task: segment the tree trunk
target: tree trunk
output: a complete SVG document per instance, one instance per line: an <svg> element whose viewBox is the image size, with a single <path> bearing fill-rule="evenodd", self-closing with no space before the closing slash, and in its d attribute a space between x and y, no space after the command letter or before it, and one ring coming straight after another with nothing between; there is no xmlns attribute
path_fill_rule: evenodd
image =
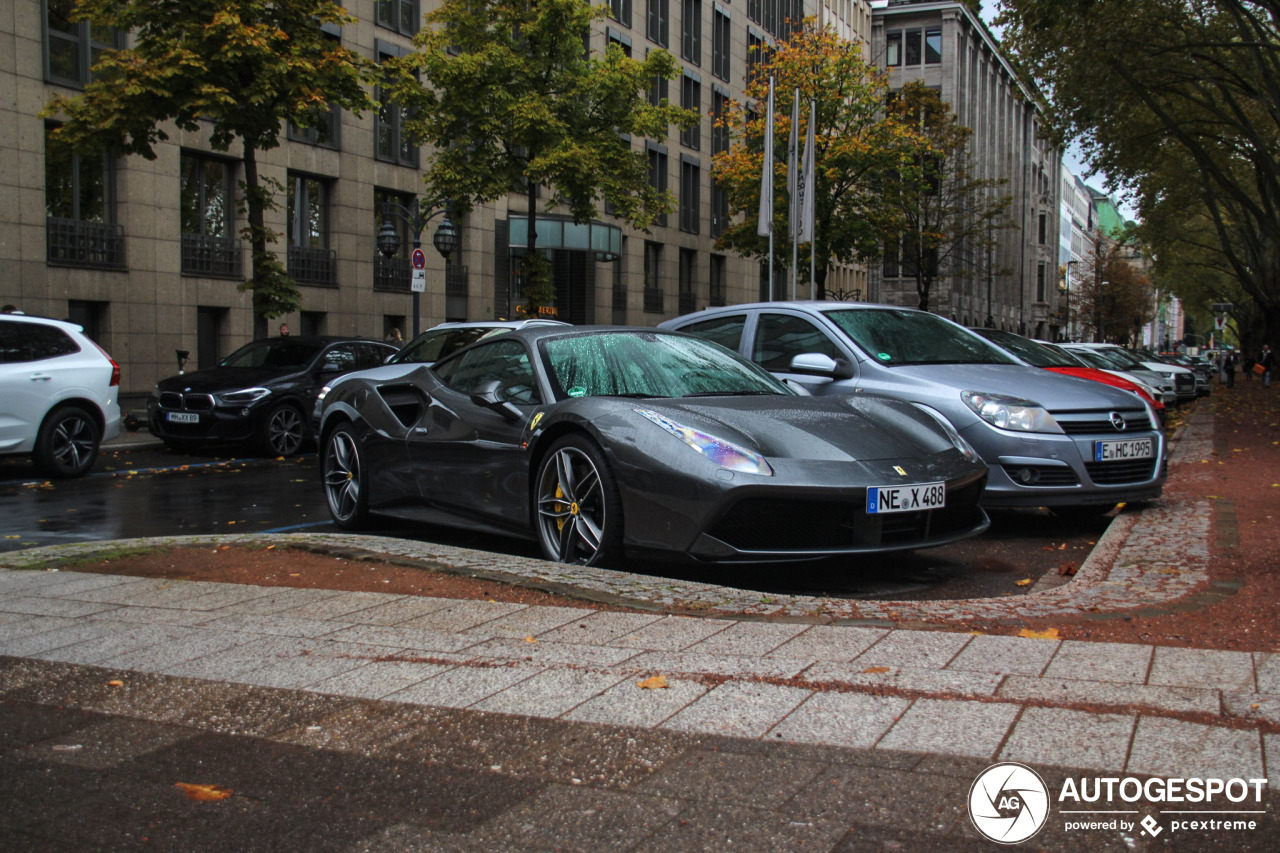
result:
<svg viewBox="0 0 1280 853"><path fill-rule="evenodd" d="M251 279L256 282L266 274L263 264L267 256L266 235L264 224L264 211L260 193L260 183L256 159L256 148L245 140L243 160L245 172L246 200L246 210L250 235L251 257ZM253 336L255 340L266 338L269 334L268 322L259 306L255 287L253 294Z"/></svg>

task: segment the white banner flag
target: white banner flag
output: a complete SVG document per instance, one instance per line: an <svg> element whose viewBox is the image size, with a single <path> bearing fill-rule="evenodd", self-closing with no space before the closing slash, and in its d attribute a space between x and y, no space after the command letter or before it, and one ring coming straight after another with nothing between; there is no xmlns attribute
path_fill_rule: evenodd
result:
<svg viewBox="0 0 1280 853"><path fill-rule="evenodd" d="M799 205L799 223L796 239L798 243L811 242L814 238L814 197L816 188L815 181L815 117L816 101L811 101L809 119L797 190Z"/></svg>
<svg viewBox="0 0 1280 853"><path fill-rule="evenodd" d="M758 235L763 236L770 236L773 232L773 126L774 97L773 79L770 76L767 104L766 125L763 156L762 179L758 226Z"/></svg>
<svg viewBox="0 0 1280 853"><path fill-rule="evenodd" d="M799 224L798 189L799 182L797 174L798 162L798 139L799 117L798 107L799 89L795 88L793 95L793 106L787 152L788 184L787 189L789 202L788 217L788 238L794 243Z"/></svg>

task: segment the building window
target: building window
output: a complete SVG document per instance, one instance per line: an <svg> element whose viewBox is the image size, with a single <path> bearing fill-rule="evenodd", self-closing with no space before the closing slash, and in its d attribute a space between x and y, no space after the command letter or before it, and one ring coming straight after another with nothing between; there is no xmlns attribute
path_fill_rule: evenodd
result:
<svg viewBox="0 0 1280 853"><path fill-rule="evenodd" d="M711 146L713 155L729 151L729 130L724 125L729 109L729 95L717 87L713 87ZM717 238L722 235L728 226L729 216L729 201L727 191L720 186L713 176L710 192L710 235Z"/></svg>
<svg viewBox="0 0 1280 853"><path fill-rule="evenodd" d="M1037 266L1036 289L1036 302L1046 302L1046 265L1041 261Z"/></svg>
<svg viewBox="0 0 1280 853"><path fill-rule="evenodd" d="M661 76L655 76L652 80L648 92L648 98L651 105L660 107L663 101L669 100L669 80Z"/></svg>
<svg viewBox="0 0 1280 853"><path fill-rule="evenodd" d="M665 147L650 145L647 151L649 166L649 185L661 192L665 192L668 188L668 157ZM663 214L655 218L655 225L662 226L667 226L667 216Z"/></svg>
<svg viewBox="0 0 1280 853"><path fill-rule="evenodd" d="M757 35L749 30L747 38L746 69L746 78L749 83L755 78L759 67L767 58L765 53L766 47L762 36Z"/></svg>
<svg viewBox="0 0 1280 853"><path fill-rule="evenodd" d="M710 307L718 307L726 305L726 261L723 255L711 254L710 259L710 277L709 285L710 289L709 302Z"/></svg>
<svg viewBox="0 0 1280 853"><path fill-rule="evenodd" d="M700 166L696 160L681 156L681 181L679 206L680 214L680 229L685 232L695 234L699 233L699 223L701 211L700 200Z"/></svg>
<svg viewBox="0 0 1280 853"><path fill-rule="evenodd" d="M701 0L683 0L682 4L681 49L682 58L696 65L701 65L701 27L702 23Z"/></svg>
<svg viewBox="0 0 1280 853"><path fill-rule="evenodd" d="M1044 245L1047 240L1047 214L1041 213L1038 218L1038 243Z"/></svg>
<svg viewBox="0 0 1280 853"><path fill-rule="evenodd" d="M898 67L902 65L902 31L889 32L886 36L886 51L885 64L889 67Z"/></svg>
<svg viewBox="0 0 1280 853"><path fill-rule="evenodd" d="M712 72L715 77L725 81L730 80L731 60L731 36L730 17L717 8L713 15L713 47Z"/></svg>
<svg viewBox="0 0 1280 853"><path fill-rule="evenodd" d="M669 0L647 0L647 22L646 35L648 39L663 47L667 47L669 43Z"/></svg>
<svg viewBox="0 0 1280 853"><path fill-rule="evenodd" d="M925 64L941 64L942 60L942 32L941 28L930 28L925 30L924 35L924 56Z"/></svg>
<svg viewBox="0 0 1280 853"><path fill-rule="evenodd" d="M613 45L617 45L628 59L632 57L632 40L625 35L610 28L607 30L608 36L608 44Z"/></svg>
<svg viewBox="0 0 1280 853"><path fill-rule="evenodd" d="M901 251L901 241L897 238L891 238L885 242L883 257L883 264L882 273L884 278L897 278L900 274L899 264Z"/></svg>
<svg viewBox="0 0 1280 853"><path fill-rule="evenodd" d="M307 128L290 121L287 127L287 136L290 140L337 150L340 146L339 130L341 122L341 109L334 105L318 111L309 119Z"/></svg>
<svg viewBox="0 0 1280 853"><path fill-rule="evenodd" d="M909 29L905 31L904 56L904 64L907 66L916 66L921 64L922 57L921 48L921 39L922 31L919 29Z"/></svg>
<svg viewBox="0 0 1280 853"><path fill-rule="evenodd" d="M336 285L336 255L329 247L329 207L330 185L328 181L291 172L287 179L288 269L290 276L300 283L327 285Z"/></svg>
<svg viewBox="0 0 1280 853"><path fill-rule="evenodd" d="M375 116L375 158L381 160L416 169L419 164L419 147L406 137L403 124L410 113L392 101L390 92L380 87L375 87L375 96L380 106ZM394 45L378 42L376 46L379 62L408 52Z"/></svg>
<svg viewBox="0 0 1280 853"><path fill-rule="evenodd" d="M630 28L632 25L632 5L631 0L610 0L610 16L624 26Z"/></svg>
<svg viewBox="0 0 1280 853"><path fill-rule="evenodd" d="M678 310L680 314L691 313L696 310L696 280L697 254L695 250L681 248L679 254L678 288Z"/></svg>
<svg viewBox="0 0 1280 853"><path fill-rule="evenodd" d="M375 248L374 253L374 289L410 293L412 276L410 254L413 237L409 232L409 225L400 216L384 214L384 204L395 203L411 212L416 212L416 198L412 195L375 187L373 200L374 226L373 234L377 235L385 221L390 222L397 232L399 246L396 256L388 258Z"/></svg>
<svg viewBox="0 0 1280 853"><path fill-rule="evenodd" d="M376 0L375 11L375 20L378 25L398 32L411 37L418 32L420 21L419 5L418 0Z"/></svg>
<svg viewBox="0 0 1280 853"><path fill-rule="evenodd" d="M46 14L45 75L49 82L78 87L82 87L91 81L91 68L105 50L122 48L124 44L123 34L115 29L95 30L85 21L73 22L68 19L75 6L75 0L46 0Z"/></svg>
<svg viewBox="0 0 1280 853"><path fill-rule="evenodd" d="M646 240L644 254L644 279L643 308L646 313L663 313L663 295L661 287L660 268L662 244Z"/></svg>
<svg viewBox="0 0 1280 853"><path fill-rule="evenodd" d="M47 139L52 126L46 128L45 164L46 226L47 259L49 263L79 266L121 268L125 264L123 228L115 223L114 163L105 152L95 156L82 155L52 144Z"/></svg>
<svg viewBox="0 0 1280 853"><path fill-rule="evenodd" d="M692 111L698 115L699 121L686 130L681 131L681 144L685 146L696 150L700 149L701 135L701 118L702 114L701 101L701 88L700 79L695 75L686 72L682 78L682 93L681 106Z"/></svg>
<svg viewBox="0 0 1280 853"><path fill-rule="evenodd" d="M180 166L181 269L183 274L239 278L242 274L242 253L240 241L234 232L234 176L230 162L194 153L182 152Z"/></svg>

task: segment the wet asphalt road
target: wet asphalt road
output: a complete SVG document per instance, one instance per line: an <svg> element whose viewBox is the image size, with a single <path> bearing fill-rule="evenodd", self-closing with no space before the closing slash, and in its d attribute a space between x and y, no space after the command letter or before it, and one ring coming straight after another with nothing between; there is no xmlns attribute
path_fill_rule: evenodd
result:
<svg viewBox="0 0 1280 853"><path fill-rule="evenodd" d="M0 551L47 545L169 535L338 530L329 520L319 486L316 455L309 454L284 460L237 456L234 451L185 454L162 448L105 452L87 478L67 481L46 481L24 459L0 459ZM1029 591L1042 576L1051 584L1064 566L1080 566L1106 527L1107 519L1071 523L1039 510L992 511L992 529L983 537L930 550L797 564L715 567L668 564L631 567L637 570L777 593L816 594L858 598L931 599L1019 595ZM523 556L539 556L532 542L389 521L378 533Z"/></svg>

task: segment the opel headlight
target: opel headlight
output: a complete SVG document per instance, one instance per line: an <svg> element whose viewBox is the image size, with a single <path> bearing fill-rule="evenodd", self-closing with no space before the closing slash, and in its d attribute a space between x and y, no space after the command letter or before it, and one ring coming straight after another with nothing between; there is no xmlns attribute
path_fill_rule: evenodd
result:
<svg viewBox="0 0 1280 853"><path fill-rule="evenodd" d="M955 448L961 452L969 461L975 461L979 458L975 449L966 441L949 421L938 412L929 407L916 403L916 407L932 417L948 437Z"/></svg>
<svg viewBox="0 0 1280 853"><path fill-rule="evenodd" d="M685 426L651 410L635 409L637 413L682 441L720 467L737 472L769 476L773 474L772 468L762 456L704 432Z"/></svg>
<svg viewBox="0 0 1280 853"><path fill-rule="evenodd" d="M1000 429L1023 432L1062 433L1062 429L1047 411L1036 403L1028 400L997 394L973 391L964 391L961 395L963 401L983 420Z"/></svg>
<svg viewBox="0 0 1280 853"><path fill-rule="evenodd" d="M252 387L234 391L217 394L220 402L233 405L246 405L254 403L270 394L271 390L261 387Z"/></svg>

